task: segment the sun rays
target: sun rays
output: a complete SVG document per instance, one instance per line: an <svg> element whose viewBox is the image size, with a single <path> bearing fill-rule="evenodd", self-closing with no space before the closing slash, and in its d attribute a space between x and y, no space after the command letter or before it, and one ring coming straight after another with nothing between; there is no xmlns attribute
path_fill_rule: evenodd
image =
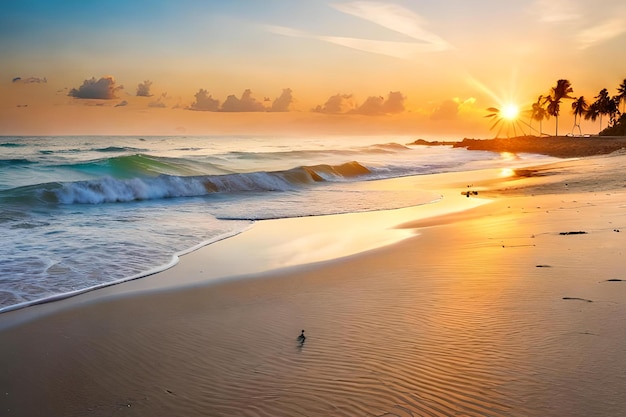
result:
<svg viewBox="0 0 626 417"><path fill-rule="evenodd" d="M516 102L514 91L516 90L513 80L509 89L509 93L497 94L490 88L473 77L469 77L467 82L490 97L497 103L497 106L486 108L488 114L484 117L493 120L489 130L497 129L496 138L503 132L508 137L520 134L525 135L524 126L529 126L520 119L521 113L520 107ZM504 96L509 98L502 98Z"/></svg>
<svg viewBox="0 0 626 417"><path fill-rule="evenodd" d="M503 105L502 109L491 107L486 110L490 113L484 116L493 120L490 130L498 129L496 134L496 138L504 131L508 138L512 132L513 136L518 136L518 130L522 135L526 135L523 128L524 121L519 120L520 111L518 106L512 103Z"/></svg>

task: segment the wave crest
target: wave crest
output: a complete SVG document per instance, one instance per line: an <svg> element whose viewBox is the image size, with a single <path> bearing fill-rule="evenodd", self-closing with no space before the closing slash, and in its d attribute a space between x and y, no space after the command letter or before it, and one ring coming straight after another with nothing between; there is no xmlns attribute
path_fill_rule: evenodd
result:
<svg viewBox="0 0 626 417"><path fill-rule="evenodd" d="M370 170L357 162L353 161L338 165L320 165L299 167L284 171L241 173L235 174L188 176L164 175L127 178L115 178L111 176L90 180L61 183L49 183L3 191L0 196L4 198L32 201L34 199L46 203L75 204L96 204L183 197L195 197L218 193L289 191L298 189L311 184L327 181L340 181L369 174Z"/></svg>

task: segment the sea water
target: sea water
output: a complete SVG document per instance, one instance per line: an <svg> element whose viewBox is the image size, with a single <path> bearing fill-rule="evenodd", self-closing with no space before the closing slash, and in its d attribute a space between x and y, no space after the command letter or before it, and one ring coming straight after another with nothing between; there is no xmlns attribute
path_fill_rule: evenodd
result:
<svg viewBox="0 0 626 417"><path fill-rule="evenodd" d="M361 136L356 137L182 136L139 137L135 136L90 136L4 137L0 138L0 312L146 276L175 264L179 255L246 231L256 220L334 214L400 208L436 202L439 195L417 189L413 192L383 191L364 186L365 182L399 177L495 167L510 167L543 158L537 155L509 155L441 146L432 147L408 145L414 138Z"/></svg>

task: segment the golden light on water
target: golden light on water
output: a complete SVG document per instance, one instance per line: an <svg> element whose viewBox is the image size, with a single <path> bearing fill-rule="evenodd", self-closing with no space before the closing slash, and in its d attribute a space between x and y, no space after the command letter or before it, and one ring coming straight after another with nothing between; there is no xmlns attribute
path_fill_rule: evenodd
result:
<svg viewBox="0 0 626 417"><path fill-rule="evenodd" d="M502 168L500 172L500 177L506 178L508 177L512 177L514 174L514 170L510 168Z"/></svg>
<svg viewBox="0 0 626 417"><path fill-rule="evenodd" d="M517 159L518 158L516 154L511 152L500 152L500 158L505 161L512 161Z"/></svg>

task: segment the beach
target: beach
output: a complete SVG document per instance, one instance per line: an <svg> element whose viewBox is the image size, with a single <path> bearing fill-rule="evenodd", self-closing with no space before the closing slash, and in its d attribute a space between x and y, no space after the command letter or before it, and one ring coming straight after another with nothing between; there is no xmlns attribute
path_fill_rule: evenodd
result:
<svg viewBox="0 0 626 417"><path fill-rule="evenodd" d="M618 416L626 409L626 362L622 356L626 338L622 324L626 311L626 278L623 259L626 235L626 154L607 154L504 172L494 169L409 177L380 183L385 187L417 187L441 191L445 198L439 203L390 211L259 221L250 230L183 256L179 264L158 274L58 301L0 314L0 410L6 416L299 416ZM295 340L303 328L307 339L302 345ZM350 240L356 230L371 231ZM334 241L338 249L323 251Z"/></svg>

